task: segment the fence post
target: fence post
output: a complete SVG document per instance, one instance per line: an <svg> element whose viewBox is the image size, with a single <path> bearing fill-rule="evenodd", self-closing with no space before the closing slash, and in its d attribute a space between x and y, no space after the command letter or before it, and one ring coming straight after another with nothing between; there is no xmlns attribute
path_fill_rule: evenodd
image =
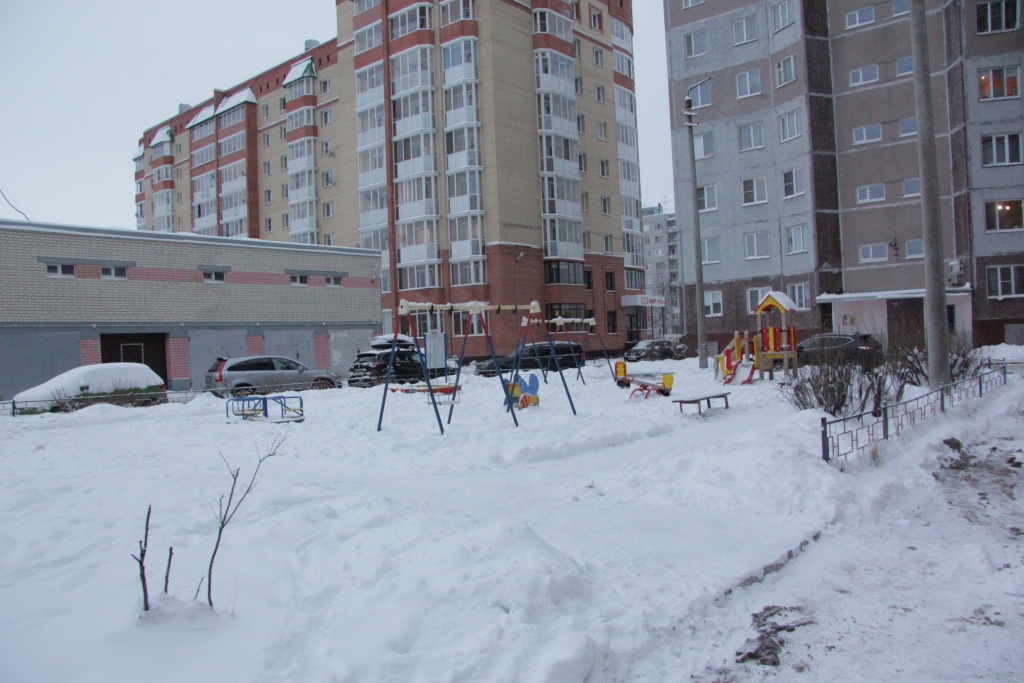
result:
<svg viewBox="0 0 1024 683"><path fill-rule="evenodd" d="M827 418L821 417L821 433L822 457L824 461L829 462L829 444L827 422Z"/></svg>
<svg viewBox="0 0 1024 683"><path fill-rule="evenodd" d="M978 375L978 385L979 393L978 395L980 399L983 395L983 388L984 378L983 373Z"/></svg>
<svg viewBox="0 0 1024 683"><path fill-rule="evenodd" d="M11 404L11 416L14 417L17 415L16 410L16 403L12 399Z"/></svg>
<svg viewBox="0 0 1024 683"><path fill-rule="evenodd" d="M889 436L889 423L888 402L883 400L882 407L883 433L883 439L888 440Z"/></svg>
<svg viewBox="0 0 1024 683"><path fill-rule="evenodd" d="M1004 386L1007 382L1007 364L1004 360L1002 367L1003 382Z"/></svg>
<svg viewBox="0 0 1024 683"><path fill-rule="evenodd" d="M946 386L944 383L940 383L940 388L939 386L940 394L940 411L943 412L945 411L945 406Z"/></svg>

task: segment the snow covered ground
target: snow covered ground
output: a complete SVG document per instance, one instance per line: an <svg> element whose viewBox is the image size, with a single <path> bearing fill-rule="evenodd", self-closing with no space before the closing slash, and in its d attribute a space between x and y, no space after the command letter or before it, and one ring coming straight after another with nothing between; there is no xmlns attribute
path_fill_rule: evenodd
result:
<svg viewBox="0 0 1024 683"><path fill-rule="evenodd" d="M556 377L541 389L541 405L519 412L519 429L504 411L498 380L469 376L444 436L423 394L389 394L382 432L375 431L383 388L303 392L307 419L302 424L227 422L224 401L211 397L142 409L98 405L75 413L0 418L0 678L7 683L47 681L506 681L541 682L813 680L1020 680L1024 649L1024 511L1015 487L1022 473L1007 460L1024 458L1024 381L1015 375L1008 386L954 410L881 447L877 463L850 460L841 469L820 460L819 412L794 412L767 381L730 389L730 408L681 414L668 398L628 399L603 363L585 368L586 385L568 376L576 417ZM204 578L218 527L211 507L231 484L222 456L248 480L258 455L283 434L282 455L263 462L256 487L225 532L214 571L214 611L205 604ZM776 623L808 622L780 634L779 666L736 662L736 651L758 636L750 616L771 613ZM674 399L723 389L692 360L630 364L631 370L675 371ZM153 609L143 616L136 554L149 504L153 506L147 565ZM174 553L167 595L163 585L168 546ZM969 458L942 443L957 437Z"/></svg>

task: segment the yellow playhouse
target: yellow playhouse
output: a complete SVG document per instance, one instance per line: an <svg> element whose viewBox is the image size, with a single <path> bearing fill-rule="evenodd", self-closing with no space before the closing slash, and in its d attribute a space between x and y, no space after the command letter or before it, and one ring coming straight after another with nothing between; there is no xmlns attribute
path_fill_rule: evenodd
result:
<svg viewBox="0 0 1024 683"><path fill-rule="evenodd" d="M750 372L741 384L750 384L756 371L762 380L766 369L773 378L774 369L780 365L788 376L795 376L796 366L796 344L795 327L788 323L788 312L798 308L794 301L783 292L769 291L761 300L756 309L758 332L752 337L746 331L741 338L739 331L734 333L734 338L717 358L716 377L720 371L726 384L732 383L740 371L741 365L747 364ZM772 325L772 311L778 311L780 318L778 325Z"/></svg>

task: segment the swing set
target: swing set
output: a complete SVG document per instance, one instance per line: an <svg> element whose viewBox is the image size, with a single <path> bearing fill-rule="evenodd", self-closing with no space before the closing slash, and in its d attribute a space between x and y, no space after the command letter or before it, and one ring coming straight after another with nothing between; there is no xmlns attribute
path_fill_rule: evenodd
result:
<svg viewBox="0 0 1024 683"><path fill-rule="evenodd" d="M582 372L591 336L597 336L610 371L614 375L603 339L595 333L596 322L593 318L583 319L554 318L549 320L529 317L541 313L540 305L536 300L527 305L497 305L473 301L459 304L414 303L402 299L393 322L393 335L377 429L381 430L397 343L401 316L405 317L414 338L416 336L414 314L421 312L448 312L469 314L464 328L454 385L432 385L426 365L426 356L423 350L416 346L419 359L424 371L425 387L435 414L441 434L445 434L438 405L449 404L448 425L451 421L460 386L459 382L465 362L465 352L474 319L479 322L504 395L504 404L517 428L519 423L512 405L519 403L512 396L513 387L517 386L520 365L529 340L535 350L538 345L530 329L530 325L542 325L550 356L560 377L573 414L577 414L550 329L553 324L557 332L562 331L568 340L567 324L585 324L589 333L580 358L572 351L573 361L577 368L577 379L585 383ZM519 339L517 343L515 364L511 371L511 381L505 382L504 371L500 366L485 316L486 312L524 314L521 319ZM550 371L549 363L540 365L545 385ZM449 400L439 400L437 396L448 396Z"/></svg>

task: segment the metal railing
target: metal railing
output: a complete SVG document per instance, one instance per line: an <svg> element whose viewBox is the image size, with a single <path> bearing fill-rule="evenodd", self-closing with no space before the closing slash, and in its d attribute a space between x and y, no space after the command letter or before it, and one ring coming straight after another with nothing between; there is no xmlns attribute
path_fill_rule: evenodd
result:
<svg viewBox="0 0 1024 683"><path fill-rule="evenodd" d="M995 367L989 359L988 366L977 375L938 388L920 396L897 403L883 403L879 409L832 420L821 418L821 441L822 457L826 462L865 450L881 440L886 440L950 408L963 403L972 398L978 398L1007 383L1007 366L1005 361Z"/></svg>

